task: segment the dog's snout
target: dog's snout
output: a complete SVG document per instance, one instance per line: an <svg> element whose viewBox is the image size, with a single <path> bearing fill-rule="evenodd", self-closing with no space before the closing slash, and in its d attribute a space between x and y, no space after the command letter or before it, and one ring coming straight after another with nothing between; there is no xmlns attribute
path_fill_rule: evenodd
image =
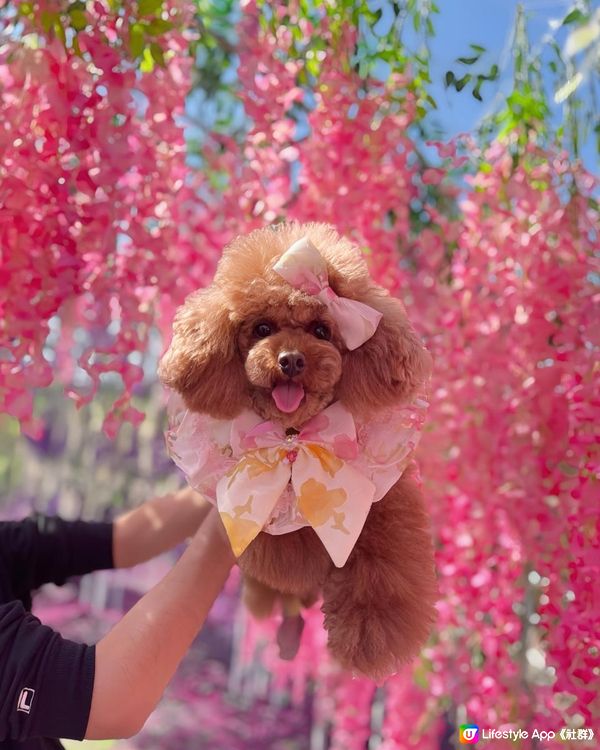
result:
<svg viewBox="0 0 600 750"><path fill-rule="evenodd" d="M305 359L303 354L298 351L284 351L279 354L278 359L278 363L280 368L285 375L289 377L293 377L301 373L305 367Z"/></svg>

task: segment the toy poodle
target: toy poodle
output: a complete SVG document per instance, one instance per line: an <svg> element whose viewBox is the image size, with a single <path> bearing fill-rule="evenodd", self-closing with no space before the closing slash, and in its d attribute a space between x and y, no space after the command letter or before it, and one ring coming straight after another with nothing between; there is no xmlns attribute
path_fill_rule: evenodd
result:
<svg viewBox="0 0 600 750"><path fill-rule="evenodd" d="M343 667L378 679L388 676L420 650L434 623L437 586L427 516L412 455L424 414L432 360L411 326L402 303L372 281L359 249L326 223L284 223L236 238L224 251L211 286L190 295L176 314L172 341L160 364L159 376L176 398L168 439L170 451L192 485L217 504L244 575L246 604L257 617L267 616L279 601L288 620L322 596L329 651Z"/></svg>

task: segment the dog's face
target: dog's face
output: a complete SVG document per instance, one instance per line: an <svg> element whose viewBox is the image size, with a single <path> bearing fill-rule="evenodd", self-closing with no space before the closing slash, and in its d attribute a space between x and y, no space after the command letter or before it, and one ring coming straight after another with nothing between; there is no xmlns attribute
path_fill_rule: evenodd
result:
<svg viewBox="0 0 600 750"><path fill-rule="evenodd" d="M430 358L407 321L402 304L373 283L357 250L326 224L290 224L256 231L235 241L224 252L212 286L190 296L175 317L173 340L159 367L160 380L180 393L191 410L207 413L217 418L232 418L246 408L253 408L261 417L281 423L285 428L297 428L335 400L342 400L353 413L365 413L409 398L430 374ZM339 295L364 302L384 314L374 335L359 348L348 352L337 325L324 304L314 297L292 288L272 267L293 242L304 236L308 236L327 262L330 287Z"/></svg>
<svg viewBox="0 0 600 750"><path fill-rule="evenodd" d="M277 421L287 427L298 427L332 402L342 373L342 356L344 348L335 324L321 302L296 293L291 301L288 285L282 280L279 289L269 289L267 306L263 303L268 294L249 295L239 327L237 339L239 354L243 363L248 383L248 394L251 405L257 413L266 419Z"/></svg>

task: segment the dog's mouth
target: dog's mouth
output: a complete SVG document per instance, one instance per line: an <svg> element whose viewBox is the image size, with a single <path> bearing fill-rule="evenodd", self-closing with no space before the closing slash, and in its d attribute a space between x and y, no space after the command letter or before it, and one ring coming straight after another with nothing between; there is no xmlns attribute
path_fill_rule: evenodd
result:
<svg viewBox="0 0 600 750"><path fill-rule="evenodd" d="M272 397L278 409L282 412L287 413L291 413L297 410L305 395L304 387L299 383L290 380L278 383L272 390Z"/></svg>

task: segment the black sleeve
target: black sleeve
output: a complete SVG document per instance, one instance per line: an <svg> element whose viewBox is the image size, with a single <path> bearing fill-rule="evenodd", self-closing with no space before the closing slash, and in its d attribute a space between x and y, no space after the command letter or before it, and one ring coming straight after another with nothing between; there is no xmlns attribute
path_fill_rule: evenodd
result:
<svg viewBox="0 0 600 750"><path fill-rule="evenodd" d="M57 517L35 515L22 521L0 523L0 547L15 590L20 591L31 591L48 582L63 584L67 578L96 570L113 568L113 523L77 521L65 521Z"/></svg>
<svg viewBox="0 0 600 750"><path fill-rule="evenodd" d="M82 740L86 732L91 705L95 668L95 647L75 643L64 639L50 628L42 625L38 619L25 611L20 601L0 605L0 744L6 740L22 741L34 737L62 738Z"/></svg>

